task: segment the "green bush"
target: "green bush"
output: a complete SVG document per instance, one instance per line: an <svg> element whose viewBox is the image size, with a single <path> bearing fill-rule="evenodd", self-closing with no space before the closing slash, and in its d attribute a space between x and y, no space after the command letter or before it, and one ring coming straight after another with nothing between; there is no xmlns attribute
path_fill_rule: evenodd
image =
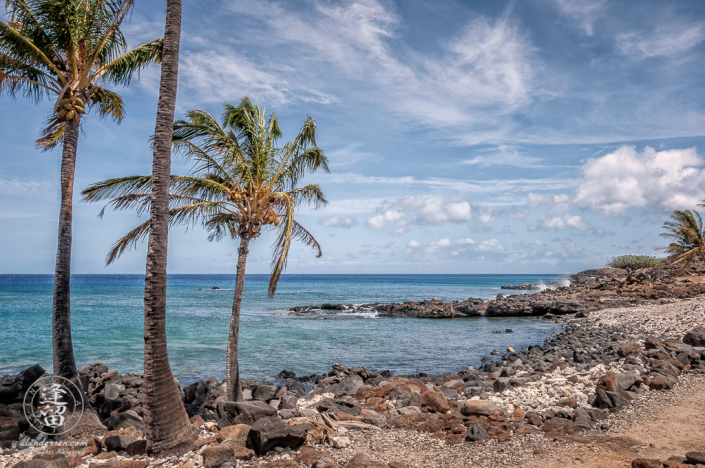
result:
<svg viewBox="0 0 705 468"><path fill-rule="evenodd" d="M608 267L635 270L645 268L656 267L663 261L654 257L643 255L621 255L623 256L614 257L607 265Z"/></svg>

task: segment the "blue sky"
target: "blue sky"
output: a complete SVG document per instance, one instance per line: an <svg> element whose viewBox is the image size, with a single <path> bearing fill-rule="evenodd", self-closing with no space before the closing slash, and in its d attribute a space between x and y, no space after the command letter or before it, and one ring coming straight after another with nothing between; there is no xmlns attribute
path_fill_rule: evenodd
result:
<svg viewBox="0 0 705 468"><path fill-rule="evenodd" d="M673 209L692 208L705 198L705 4L699 1L527 0L521 2L352 0L348 1L185 0L177 114L196 107L218 114L224 102L236 103L244 95L278 115L286 142L294 136L307 115L318 121L318 142L330 159L331 172L306 179L320 184L331 204L321 210L303 208L297 216L322 244L324 256L318 260L302 245L291 250L288 273L567 273L600 266L620 254L660 254L653 249L664 245L660 227ZM54 264L59 200L60 151L41 153L33 146L50 105L1 97L0 102L3 141L0 172L0 273L52 273ZM150 173L152 163L147 140L154 127L159 69L153 66L122 92L128 113L121 126L89 114L79 144L75 192L96 181L119 176ZM140 221L133 212L108 213L98 220L99 205L85 205L75 196L73 273L143 273L146 247L129 252L108 268L102 260L113 242ZM169 268L170 273L235 273L237 241L208 242L203 229L175 228L170 235ZM139 1L124 31L132 46L163 35L164 3ZM247 272L268 273L272 234L252 242ZM191 166L175 155L173 173L185 173Z"/></svg>

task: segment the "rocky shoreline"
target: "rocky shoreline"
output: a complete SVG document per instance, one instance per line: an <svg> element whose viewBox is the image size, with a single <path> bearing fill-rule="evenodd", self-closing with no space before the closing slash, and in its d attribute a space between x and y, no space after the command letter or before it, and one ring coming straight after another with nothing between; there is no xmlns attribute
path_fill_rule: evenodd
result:
<svg viewBox="0 0 705 468"><path fill-rule="evenodd" d="M665 303L677 299L693 298L705 293L705 283L702 276L691 277L667 266L662 268L647 269L634 272L613 268L589 270L571 276L569 285L546 289L532 294L498 295L494 300L486 301L474 297L463 301L445 302L437 298L418 302L414 301L386 304L377 303L357 305L351 304L326 304L294 307L287 310L291 315L303 315L319 313L375 313L380 317L437 318L488 317L517 317L587 313L608 308L638 306L654 302ZM537 286L525 284L513 287L503 285L503 289L533 289Z"/></svg>
<svg viewBox="0 0 705 468"><path fill-rule="evenodd" d="M217 468L223 466L313 466L322 467L351 466L425 466L403 461L378 462L373 454L356 454L342 464L337 454L351 443L350 430L375 438L387 431L409 431L426 435L446 446L507 443L518 437L530 440L538 436L571 439L601 434L610 429L611 416L649 392L667 390L676 385L684 373L705 374L705 329L696 327L705 323L705 300L699 298L640 307L638 316L633 308L606 309L581 317L558 317L566 329L544 344L487 356L482 366L437 376L419 375L400 377L375 374L364 367L352 369L338 365L308 393L295 379L281 385L244 381L247 402L239 403L226 401L224 384L214 379L199 381L182 389L182 396L193 423L201 429L200 448L175 458L159 460L145 456L141 433L141 377L133 372L121 376L100 363L81 368L81 376L109 433L90 438L94 454L75 457L58 454L39 455L6 447L0 458L0 464L9 466L32 457L53 464L65 456L71 467L100 466L108 459L111 467L142 468L150 465ZM8 389L38 373L36 367L17 376L3 378L0 393L6 399L0 406L0 440L27 442L33 434L22 426L18 403L7 403Z"/></svg>

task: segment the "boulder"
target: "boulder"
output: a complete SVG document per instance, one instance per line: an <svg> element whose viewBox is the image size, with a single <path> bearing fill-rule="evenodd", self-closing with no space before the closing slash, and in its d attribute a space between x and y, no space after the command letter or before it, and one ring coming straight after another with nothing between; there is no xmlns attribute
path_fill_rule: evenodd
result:
<svg viewBox="0 0 705 468"><path fill-rule="evenodd" d="M652 459L636 459L632 461L631 466L633 468L662 468L662 464L660 460Z"/></svg>
<svg viewBox="0 0 705 468"><path fill-rule="evenodd" d="M438 413L445 413L450 410L449 402L445 395L439 392L433 391L427 391L422 394L420 402L421 405L428 408L430 411Z"/></svg>
<svg viewBox="0 0 705 468"><path fill-rule="evenodd" d="M117 430L124 429L128 427L134 427L139 430L144 430L144 424L143 420L134 410L128 410L128 411L114 415L103 421L103 425L109 430Z"/></svg>
<svg viewBox="0 0 705 468"><path fill-rule="evenodd" d="M28 388L46 372L41 366L37 364L20 372L20 373L13 377L3 377L2 381L0 381L0 403L5 404L9 404L21 399Z"/></svg>
<svg viewBox="0 0 705 468"><path fill-rule="evenodd" d="M344 393L350 395L355 395L358 389L363 386L363 379L358 375L352 375L340 383L334 384L324 388L319 388L314 390L307 395L307 398L315 396L324 393L332 393L335 395L340 393Z"/></svg>
<svg viewBox="0 0 705 468"><path fill-rule="evenodd" d="M596 399L594 405L598 408L603 409L607 409L611 412L615 412L619 410L619 408L626 406L630 403L628 400L618 392L598 390L596 395Z"/></svg>
<svg viewBox="0 0 705 468"><path fill-rule="evenodd" d="M612 372L608 372L608 373L602 376L598 381L596 385L596 389L600 390L609 391L617 391L616 382L616 374Z"/></svg>
<svg viewBox="0 0 705 468"><path fill-rule="evenodd" d="M476 400L469 400L464 403L461 409L461 414L465 416L490 416L493 411L499 411L499 408L493 403L488 401Z"/></svg>
<svg viewBox="0 0 705 468"><path fill-rule="evenodd" d="M242 424L253 425L255 421L265 417L276 416L276 410L267 403L259 401L241 402L222 401L217 403L216 410L216 421L220 429L231 425Z"/></svg>
<svg viewBox="0 0 705 468"><path fill-rule="evenodd" d="M276 396L278 391L278 387L274 385L262 384L264 385L258 385L254 390L252 394L253 399L261 401L268 402Z"/></svg>
<svg viewBox="0 0 705 468"><path fill-rule="evenodd" d="M543 426L543 431L548 434L555 435L574 435L579 432L578 428L575 423L568 419L557 418L553 418L546 421Z"/></svg>
<svg viewBox="0 0 705 468"><path fill-rule="evenodd" d="M475 424L468 429L467 434L466 440L473 442L483 440L488 440L491 438L488 432L479 424Z"/></svg>
<svg viewBox="0 0 705 468"><path fill-rule="evenodd" d="M250 444L258 455L264 455L275 447L279 447L296 449L302 445L306 437L306 433L309 428L309 424L302 424L290 425L275 417L264 417L257 420L251 427L248 437Z"/></svg>
<svg viewBox="0 0 705 468"><path fill-rule="evenodd" d="M13 468L69 468L69 461L65 458L61 458L54 460L49 460L33 459L26 461L20 462L14 465Z"/></svg>
<svg viewBox="0 0 705 468"><path fill-rule="evenodd" d="M108 452L114 451L115 452L119 452L126 451L127 447L134 442L138 441L140 439L136 436L126 435L115 435L107 437L103 440L103 444Z"/></svg>
<svg viewBox="0 0 705 468"><path fill-rule="evenodd" d="M696 327L685 335L683 338L683 343L695 347L705 347L705 327Z"/></svg>
<svg viewBox="0 0 705 468"><path fill-rule="evenodd" d="M643 351L640 343L634 342L629 342L624 344L618 349L618 353L619 357L624 358L631 356L640 356Z"/></svg>
<svg viewBox="0 0 705 468"><path fill-rule="evenodd" d="M236 460L249 460L253 458L255 454L254 451L243 446L232 443L232 441L228 441L218 446L206 448L202 453L204 468L217 468L228 463L232 466L236 464Z"/></svg>
<svg viewBox="0 0 705 468"><path fill-rule="evenodd" d="M321 413L334 413L341 412L356 416L361 413L362 408L353 401L355 400L339 399L324 399L316 404L316 409Z"/></svg>
<svg viewBox="0 0 705 468"><path fill-rule="evenodd" d="M668 390L672 389L672 385L670 381L664 376L659 374L655 374L653 378L649 384L650 390Z"/></svg>
<svg viewBox="0 0 705 468"><path fill-rule="evenodd" d="M147 454L147 441L143 439L140 439L135 441L128 444L125 450L129 455L133 457Z"/></svg>
<svg viewBox="0 0 705 468"><path fill-rule="evenodd" d="M228 426L221 429L218 433L216 437L218 442L221 443L227 440L231 440L240 445L245 446L246 442L251 426L244 424L238 424L236 425Z"/></svg>
<svg viewBox="0 0 705 468"><path fill-rule="evenodd" d="M696 464L700 464L705 465L705 452L689 452L685 454L687 463L695 465Z"/></svg>

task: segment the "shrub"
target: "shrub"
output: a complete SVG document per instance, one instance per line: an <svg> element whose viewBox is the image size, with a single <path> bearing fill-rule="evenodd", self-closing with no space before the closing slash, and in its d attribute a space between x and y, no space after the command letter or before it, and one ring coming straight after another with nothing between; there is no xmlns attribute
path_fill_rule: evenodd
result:
<svg viewBox="0 0 705 468"><path fill-rule="evenodd" d="M649 268L658 266L663 261L654 257L643 255L621 255L623 256L614 257L607 265L608 267L635 270L643 268Z"/></svg>

